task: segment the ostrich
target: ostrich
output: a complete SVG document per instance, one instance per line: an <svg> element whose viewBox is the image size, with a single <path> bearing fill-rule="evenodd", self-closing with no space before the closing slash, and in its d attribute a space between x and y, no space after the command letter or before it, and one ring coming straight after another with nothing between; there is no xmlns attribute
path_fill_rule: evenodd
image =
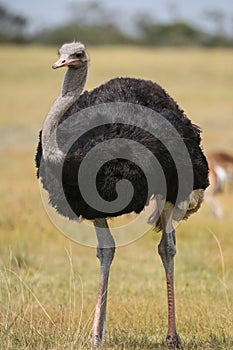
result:
<svg viewBox="0 0 233 350"><path fill-rule="evenodd" d="M44 188L48 192L51 205L61 214L71 219L79 217L93 221L98 243L97 250L97 256L100 261L100 274L98 294L92 331L92 345L97 348L103 344L105 335L108 281L110 268L115 252L115 242L108 225L107 219L113 217L134 212L139 214L148 203L148 197L156 199L158 215L152 214L149 220L158 231L162 231L162 237L158 249L165 271L167 287L168 305L168 327L166 342L168 349L181 348L181 340L176 330L174 288L174 258L176 251L176 242L174 224L174 220L179 221L198 210L203 199L203 193L208 184L208 166L204 155L200 147L200 129L190 121L172 98L155 82L132 78L115 78L89 92L82 93L86 82L89 58L84 45L80 42L65 43L59 50L59 60L53 64L52 68L68 67L59 97L54 102L45 119L40 136L36 157L37 175L40 179ZM170 139L166 129L150 117L147 122L151 128L156 124L160 134L169 140L169 150L143 126L127 125L115 122L98 126L87 132L78 141L72 142L72 147L64 154L62 147L54 136L59 126L71 116L78 112L88 110L89 107L112 103L122 102L144 107L160 114L161 118L175 128L186 147L191 161L193 175L192 188L183 191L181 197L177 199L178 187L177 170L170 151L178 152L179 145L177 139ZM155 180L153 190L148 195L148 187L142 169L127 159L118 156L113 160L106 162L101 168L96 179L96 186L100 195L110 204L117 198L116 190L118 181L125 179L132 183L134 190L133 197L128 205L114 212L110 210L99 210L86 203L80 191L77 175L81 163L92 147L110 139L117 139L120 148L124 139L129 139L143 144L160 163L165 177L167 189L166 196L161 192L159 178L156 173L152 174ZM72 127L63 131L62 141L68 139L72 133ZM63 204L61 192L63 192L72 210L68 210ZM186 160L183 155L179 153L179 161L185 172ZM62 182L57 177L56 169L62 164ZM150 168L150 161L145 156L142 160L145 169ZM115 151L116 144L112 144L109 149L110 153ZM91 126L94 116L86 116ZM130 151L137 156L137 150L131 146ZM182 188L187 187L188 179L183 181ZM74 123L79 124L78 113Z"/></svg>

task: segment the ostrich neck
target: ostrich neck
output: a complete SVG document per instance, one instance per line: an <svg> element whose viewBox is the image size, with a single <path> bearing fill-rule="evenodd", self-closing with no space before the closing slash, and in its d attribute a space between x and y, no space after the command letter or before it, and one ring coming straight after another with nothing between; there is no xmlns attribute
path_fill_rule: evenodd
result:
<svg viewBox="0 0 233 350"><path fill-rule="evenodd" d="M49 160L54 162L58 161L64 156L62 152L59 148L57 144L56 137L56 130L60 120L64 114L74 102L78 99L82 92L84 88L86 82L88 66L86 65L78 69L74 68L68 68L65 76L60 94L51 107L45 119L42 130L42 141L43 155L45 160Z"/></svg>

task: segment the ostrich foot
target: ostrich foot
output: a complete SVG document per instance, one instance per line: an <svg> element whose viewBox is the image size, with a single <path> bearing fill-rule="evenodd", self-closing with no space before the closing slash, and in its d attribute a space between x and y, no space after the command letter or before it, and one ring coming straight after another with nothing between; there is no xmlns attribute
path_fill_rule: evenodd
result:
<svg viewBox="0 0 233 350"><path fill-rule="evenodd" d="M100 336L96 334L92 334L91 343L93 348L99 348L103 346L104 342L103 338L102 340Z"/></svg>
<svg viewBox="0 0 233 350"><path fill-rule="evenodd" d="M168 350L181 349L182 347L181 339L180 338L178 334L176 333L172 335L168 334L166 338L166 342Z"/></svg>

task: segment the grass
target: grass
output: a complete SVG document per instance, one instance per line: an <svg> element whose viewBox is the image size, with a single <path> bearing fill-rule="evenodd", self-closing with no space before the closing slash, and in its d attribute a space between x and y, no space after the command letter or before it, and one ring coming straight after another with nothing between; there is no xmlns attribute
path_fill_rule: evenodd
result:
<svg viewBox="0 0 233 350"><path fill-rule="evenodd" d="M1 349L54 349L91 349L89 339L95 305L99 268L94 249L73 243L57 232L45 213L41 200L34 167L34 157L38 131L53 99L57 96L64 71L52 71L50 67L55 58L55 47L0 47L2 62L0 69L0 91L1 95L0 114L0 193L1 197L0 210L0 317ZM232 315L233 297L233 262L232 251L233 241L232 192L220 197L224 207L224 219L220 221L213 219L208 208L204 205L199 212L177 228L176 285L177 320L179 333L184 343L184 349L233 349ZM116 75L141 77L157 81L166 88L185 110L195 123L200 124L203 130L203 143L207 151L218 148L232 151L232 134L233 50L207 50L143 49L123 48L88 48L92 59L87 88L91 89L98 84ZM151 231L132 244L118 249L112 267L110 280L106 344L103 349L165 349L164 341L167 319L166 293L164 271L156 250L161 235Z"/></svg>

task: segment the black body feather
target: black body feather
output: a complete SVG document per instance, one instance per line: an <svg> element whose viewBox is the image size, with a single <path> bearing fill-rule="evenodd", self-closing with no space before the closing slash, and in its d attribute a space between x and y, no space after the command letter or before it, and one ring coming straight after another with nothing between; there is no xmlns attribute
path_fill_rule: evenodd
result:
<svg viewBox="0 0 233 350"><path fill-rule="evenodd" d="M63 164L62 177L62 185L56 177L56 169L59 165L43 161L41 138L41 132L36 157L36 165L38 169L38 176L41 180L44 188L48 191L51 203L59 213L72 219L80 215L87 219L118 216L126 213L142 211L151 195L160 193L160 180L154 173L154 185L152 193L148 193L148 186L146 176L138 165L127 159L117 157L104 164L99 170L96 180L96 186L100 196L107 201L111 202L117 198L116 185L119 180L126 179L130 181L134 189L134 194L132 200L123 210L112 213L107 211L98 211L86 203L80 192L77 175L82 160L92 147L107 140L118 139L124 155L124 144L121 145L120 139L129 139L140 143L150 150L152 155L157 158L161 165L166 178L167 188L166 200L175 204L177 200L178 186L178 179L176 166L172 157L167 148L147 130L144 127L145 119L141 128L120 123L109 124L96 127L85 133L72 145ZM191 122L173 99L158 85L150 81L128 78L116 78L104 84L90 92L84 92L62 117L61 123L73 114L92 106L110 102L125 102L143 106L157 112L174 126L187 147L193 167L193 183L192 190L199 189L205 189L208 185L208 166L204 155L200 147L200 129ZM150 158L140 159L141 154L134 154L144 165L149 174L154 171L150 167ZM182 196L179 201L186 200L190 194L190 187L184 181L183 185ZM61 192L63 190L71 209L64 205ZM185 168L185 161L180 154L178 158L181 165ZM176 140L170 140L170 146L176 149L177 145ZM114 146L107 151L114 157ZM167 133L161 125L160 133ZM133 147L126 152L135 153ZM148 120L148 125L153 124L153 120ZM100 153L98 161L102 158Z"/></svg>

